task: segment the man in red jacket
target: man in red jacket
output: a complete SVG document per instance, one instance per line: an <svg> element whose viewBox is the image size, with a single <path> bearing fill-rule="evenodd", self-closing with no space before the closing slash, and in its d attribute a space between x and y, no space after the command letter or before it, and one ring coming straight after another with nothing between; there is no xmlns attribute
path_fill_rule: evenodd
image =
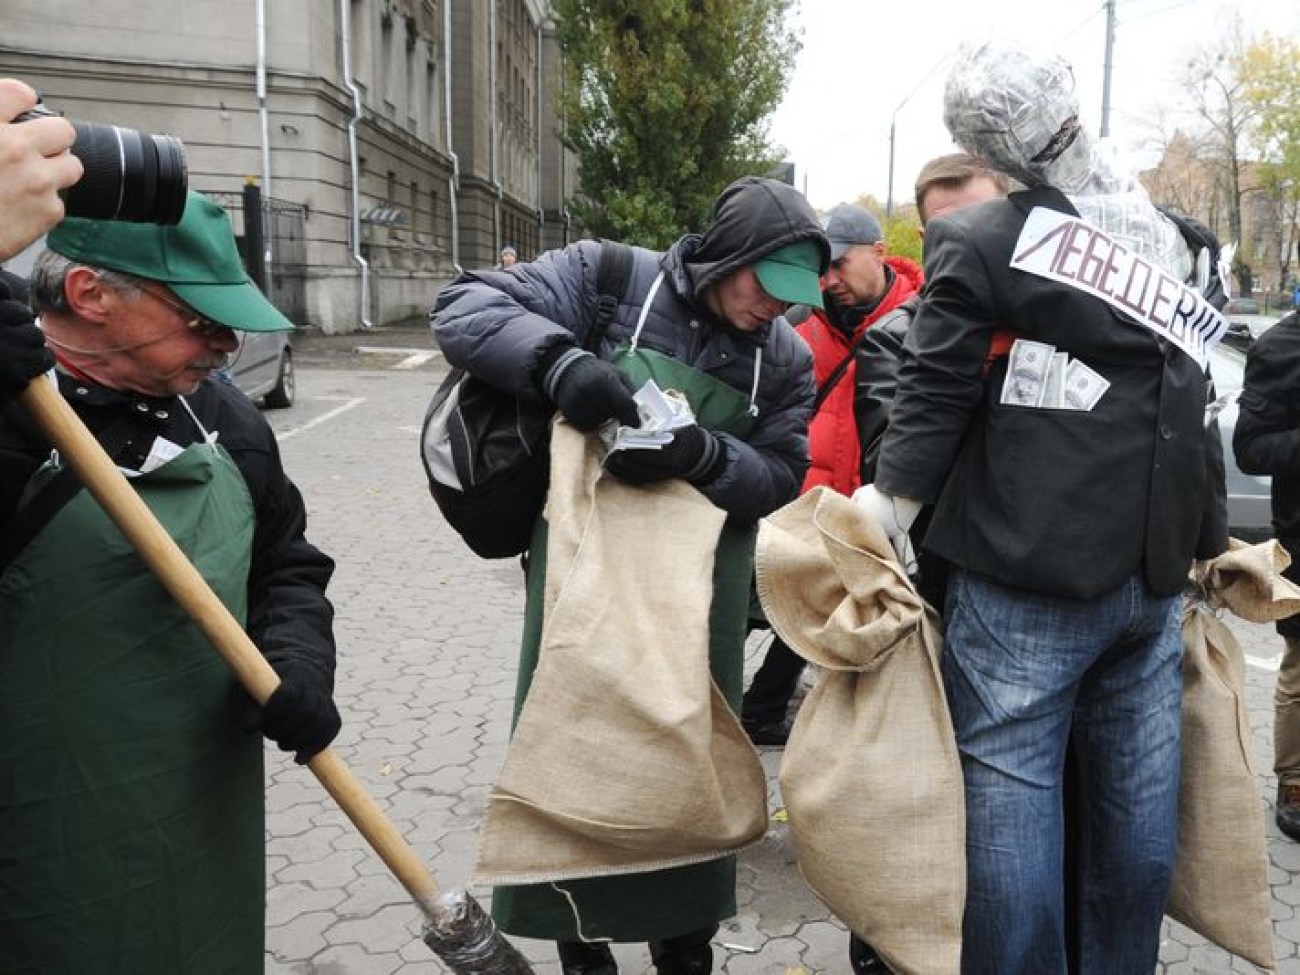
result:
<svg viewBox="0 0 1300 975"><path fill-rule="evenodd" d="M802 485L802 493L824 484L849 497L859 485L862 448L854 415L855 349L870 326L922 289L922 269L905 257L887 256L879 220L868 210L856 204L840 204L831 211L824 225L831 244L831 265L822 279L824 310L817 309L795 329L812 349L817 396L809 431L811 463ZM755 745L784 745L789 734L785 715L805 663L776 634L742 702L742 724Z"/></svg>

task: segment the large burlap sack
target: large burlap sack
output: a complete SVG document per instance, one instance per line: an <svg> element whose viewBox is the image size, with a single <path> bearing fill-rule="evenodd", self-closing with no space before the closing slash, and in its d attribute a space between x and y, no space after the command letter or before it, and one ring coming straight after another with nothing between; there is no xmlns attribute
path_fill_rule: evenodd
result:
<svg viewBox="0 0 1300 975"><path fill-rule="evenodd" d="M1181 778L1177 858L1167 913L1209 940L1267 970L1275 967L1264 831L1261 822L1259 785L1250 755L1250 732L1245 699L1245 666L1243 653L1232 633L1216 614L1222 607L1251 622L1270 622L1300 610L1300 589L1280 575L1290 558L1275 540L1254 547L1235 543L1233 549L1211 562L1196 580L1197 597L1188 600L1183 626L1185 648Z"/></svg>
<svg viewBox="0 0 1300 975"><path fill-rule="evenodd" d="M757 755L711 677L709 666L709 618L715 550L725 514L685 482L673 479L650 487L634 487L602 473L594 443L561 421L552 434L544 624L539 661L499 779L490 796L481 837L478 877L485 883L517 884L648 871L716 859L759 840L767 830L766 779Z"/></svg>
<svg viewBox="0 0 1300 975"><path fill-rule="evenodd" d="M793 649L825 670L801 707L784 754L780 780L799 868L815 894L859 936L872 945L898 975L942 975L959 972L965 889L965 824L962 774L938 664L940 641L934 616L910 584L881 528L847 498L819 487L761 522L756 553L757 590L771 626Z"/></svg>

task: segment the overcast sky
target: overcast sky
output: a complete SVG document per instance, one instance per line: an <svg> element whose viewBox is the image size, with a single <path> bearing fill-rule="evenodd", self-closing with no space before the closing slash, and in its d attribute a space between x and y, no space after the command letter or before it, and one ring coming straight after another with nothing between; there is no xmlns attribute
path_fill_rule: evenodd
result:
<svg viewBox="0 0 1300 975"><path fill-rule="evenodd" d="M869 192L883 202L889 185L890 125L895 120L893 197L896 205L910 199L914 177L925 160L954 149L942 123L942 91L949 60L963 41L999 36L1063 56L1073 65L1084 124L1095 133L1101 120L1106 14L1103 0L809 0L798 0L795 25L802 29L803 44L784 101L771 120L770 137L796 164L796 182L820 210ZM1179 71L1198 47L1217 38L1236 9L1248 31L1300 36L1300 1L1279 0L1116 0L1116 27L1111 86L1110 132L1123 146L1136 145L1149 134L1160 109L1174 113L1186 100L1175 85Z"/></svg>

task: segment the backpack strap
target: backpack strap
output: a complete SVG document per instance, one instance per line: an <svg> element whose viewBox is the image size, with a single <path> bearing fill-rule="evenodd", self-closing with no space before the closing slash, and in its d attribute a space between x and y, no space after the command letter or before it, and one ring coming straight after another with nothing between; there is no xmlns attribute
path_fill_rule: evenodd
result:
<svg viewBox="0 0 1300 975"><path fill-rule="evenodd" d="M817 412L843 377L848 367L854 360L858 351L865 342L870 328L868 326L854 342L844 357L822 383L817 390L813 405L813 414Z"/></svg>
<svg viewBox="0 0 1300 975"><path fill-rule="evenodd" d="M600 263L597 278L597 288L599 295L599 303L595 325L585 346L588 351L596 351L614 320L620 303L625 295L631 280L633 260L632 248L620 242L602 239Z"/></svg>

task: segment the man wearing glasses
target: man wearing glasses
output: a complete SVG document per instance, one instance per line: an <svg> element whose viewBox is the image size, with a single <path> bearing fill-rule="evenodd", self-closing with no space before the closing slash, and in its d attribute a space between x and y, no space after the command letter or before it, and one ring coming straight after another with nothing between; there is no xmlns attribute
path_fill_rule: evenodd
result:
<svg viewBox="0 0 1300 975"><path fill-rule="evenodd" d="M25 306L0 293L0 781L0 888L12 894L0 899L0 971L167 973L187 971L260 972L263 968L264 893L263 748L255 727L303 763L333 740L341 723L332 699L335 650L326 588L334 563L306 540L304 502L282 467L273 433L252 403L232 386L209 379L237 346L236 332L292 328L245 275L225 211L191 192L180 224L170 227L69 218L53 229L33 272L30 297L41 327ZM61 392L271 663L283 683L260 709L241 691L229 669L60 460L17 398L27 381L54 366Z"/></svg>

